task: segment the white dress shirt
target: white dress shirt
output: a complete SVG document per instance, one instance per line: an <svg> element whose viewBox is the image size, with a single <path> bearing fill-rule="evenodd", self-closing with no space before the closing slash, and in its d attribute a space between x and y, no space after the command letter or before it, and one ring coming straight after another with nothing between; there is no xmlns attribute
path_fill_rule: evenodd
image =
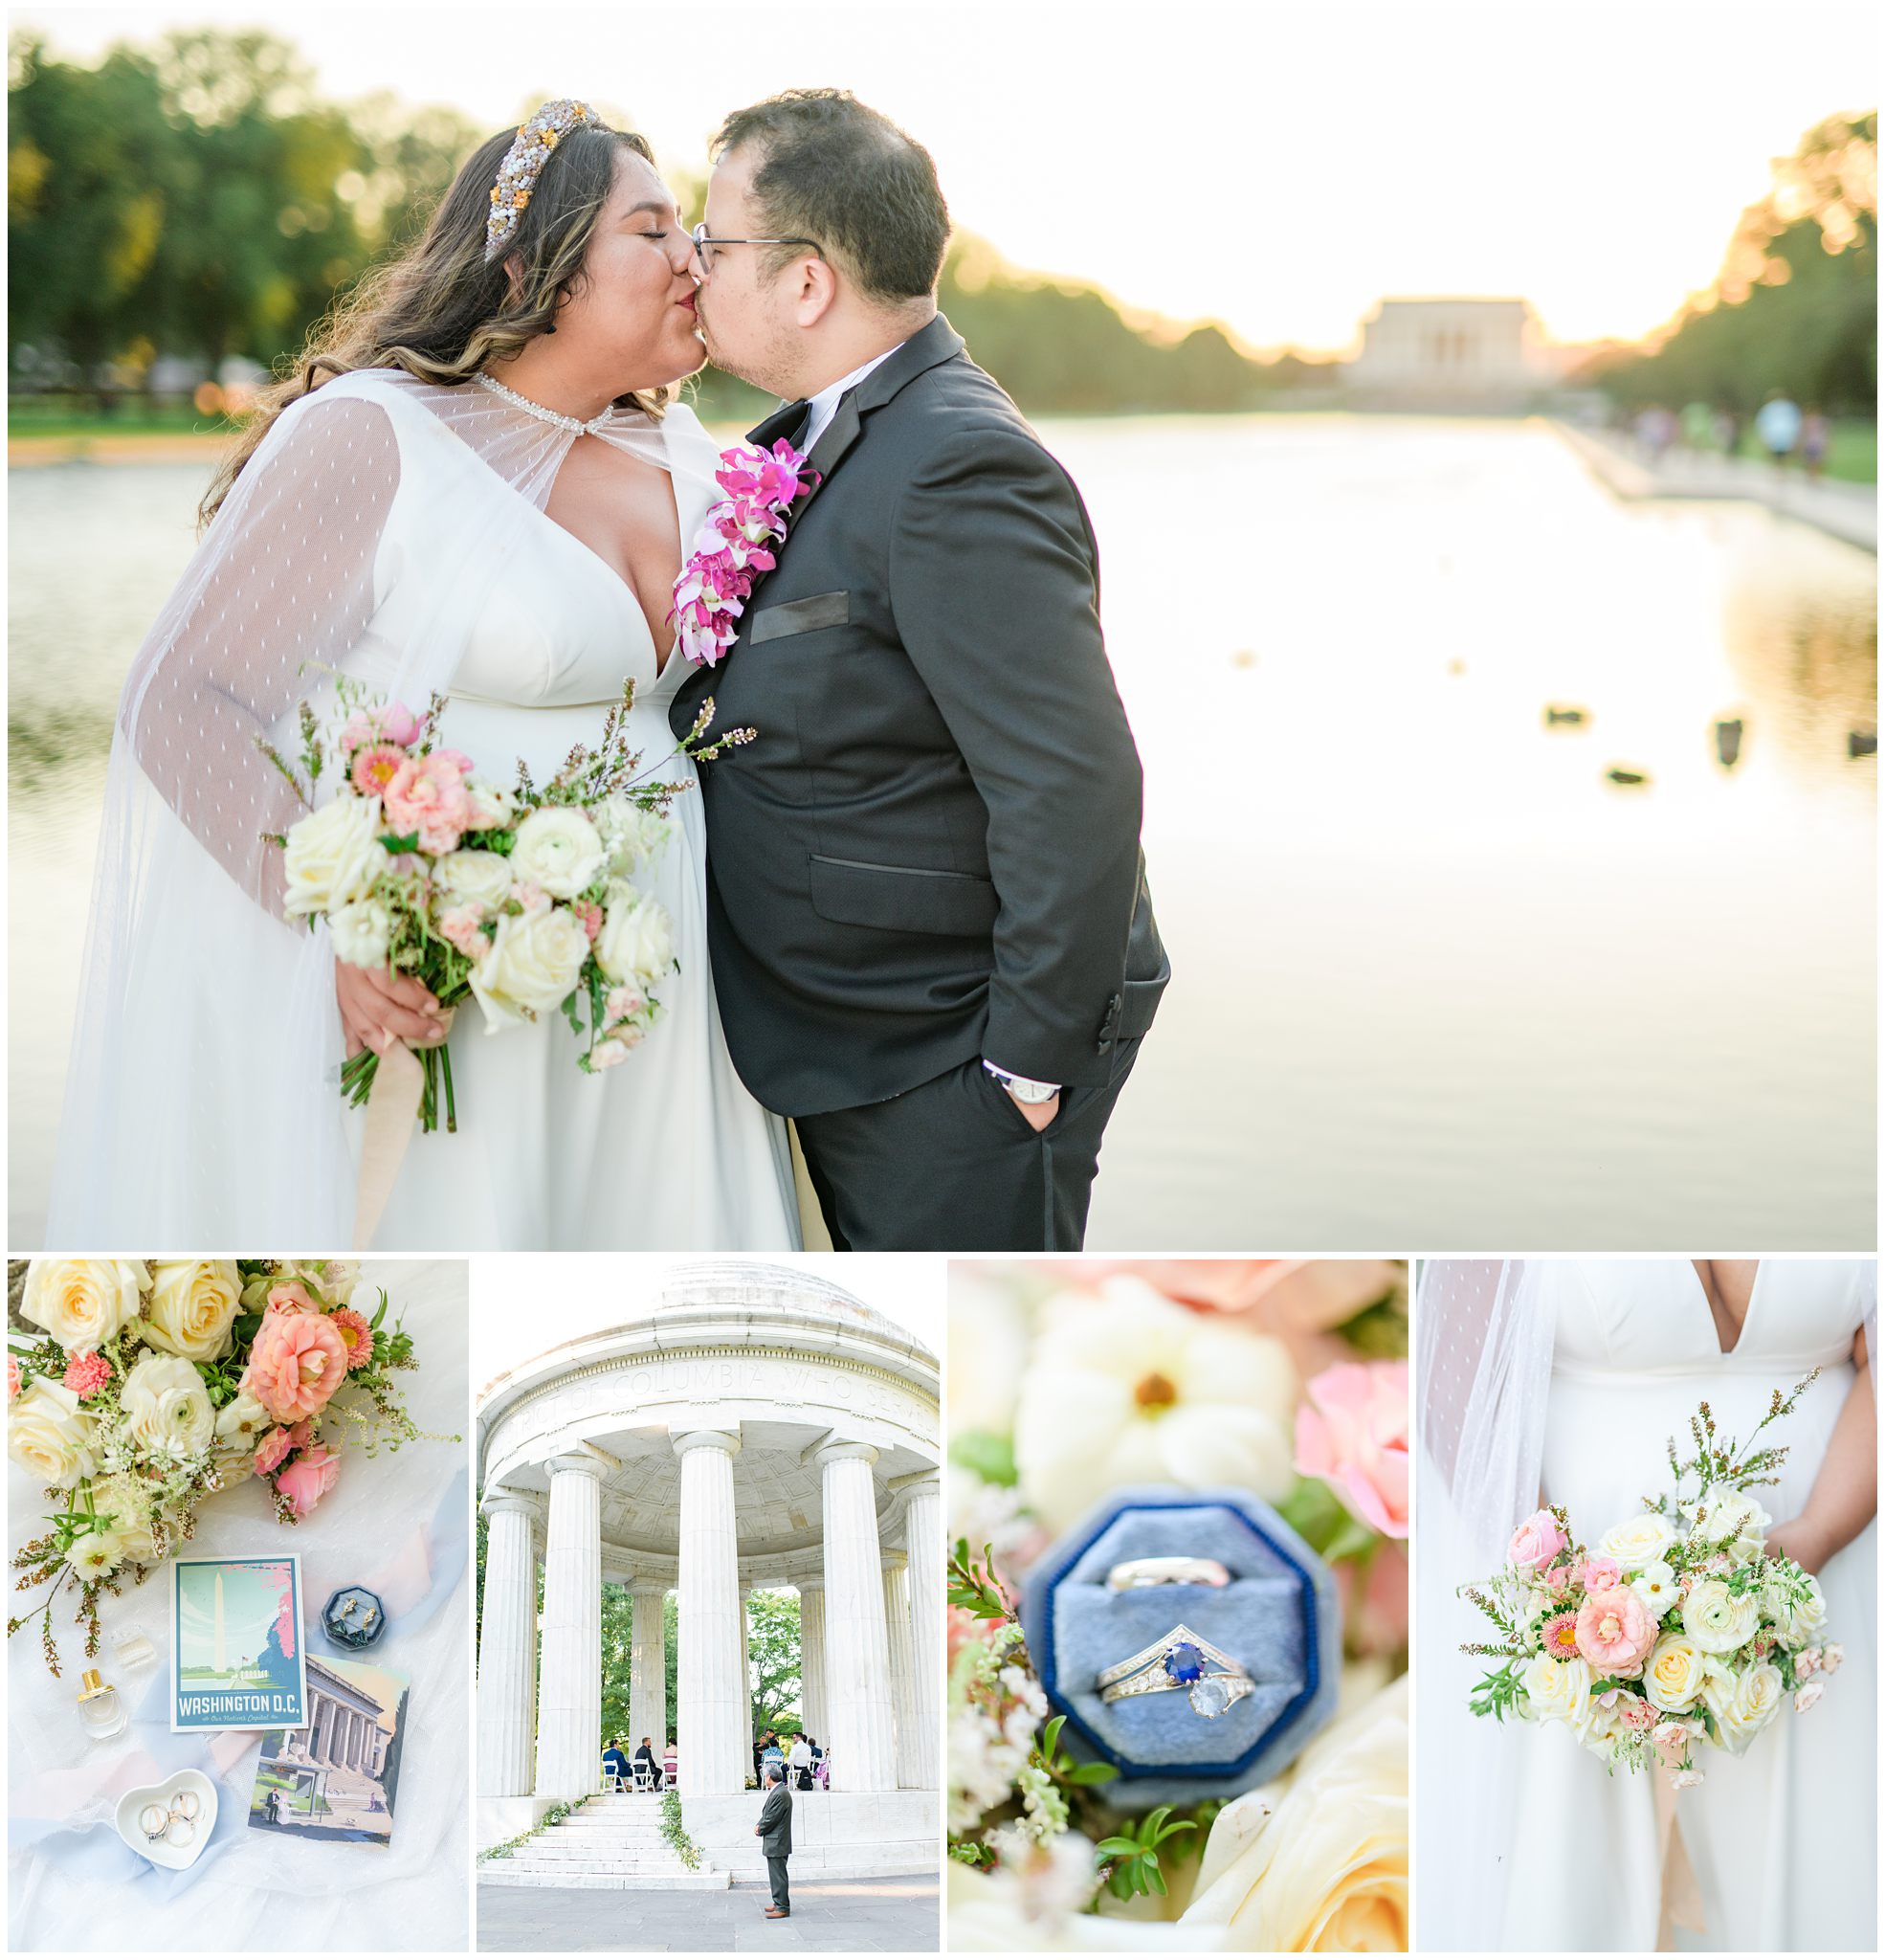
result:
<svg viewBox="0 0 1885 1960"><path fill-rule="evenodd" d="M893 346L825 389L809 400L809 416L800 447L808 455L833 419L840 398L898 349Z"/></svg>

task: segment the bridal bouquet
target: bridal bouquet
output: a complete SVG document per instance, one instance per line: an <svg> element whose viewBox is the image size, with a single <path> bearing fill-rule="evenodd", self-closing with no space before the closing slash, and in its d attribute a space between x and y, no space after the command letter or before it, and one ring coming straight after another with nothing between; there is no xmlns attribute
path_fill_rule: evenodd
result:
<svg viewBox="0 0 1885 1960"><path fill-rule="evenodd" d="M33 1259L25 1268L9 1342L9 1454L58 1502L49 1528L13 1556L18 1591L48 1583L52 1590L34 1611L8 1621L9 1636L39 1617L47 1666L60 1673L50 1611L62 1589L76 1585L88 1659L98 1652L100 1594L143 1579L192 1537L201 1504L253 1477L266 1483L277 1521L292 1525L311 1512L340 1478L340 1447L351 1436L370 1455L423 1438L403 1405L394 1376L418 1366L411 1340L395 1322L388 1329L384 1291L370 1316L352 1306L357 1269L344 1261Z"/></svg>
<svg viewBox="0 0 1885 1960"><path fill-rule="evenodd" d="M560 1008L583 1045L577 1065L590 1074L622 1062L661 1016L655 988L676 967L666 910L632 881L656 859L672 835L671 800L690 784L636 776L641 758L626 745L632 681L608 716L596 749L578 745L541 791L521 763L514 791L477 777L470 758L436 742L442 700L435 696L424 716L371 697L344 676L336 685L345 723L331 739L304 702L300 773L265 743L262 747L309 809L283 837L288 914L324 919L341 961L416 976L447 1013L475 996L492 1035ZM427 1132L438 1127L441 1093L447 1129L457 1128L449 1049L421 1049L420 1124ZM710 700L674 753L703 761L752 739L752 729L737 729L700 746L714 710ZM342 1091L356 1107L369 1097L381 1058L369 1049L346 1061ZM316 809L313 792L332 763L342 779L338 793Z"/></svg>
<svg viewBox="0 0 1885 1960"><path fill-rule="evenodd" d="M1499 1642L1468 1644L1465 1652L1500 1659L1471 1694L1474 1714L1562 1723L1612 1768L1666 1770L1675 1790L1702 1781L1694 1754L1704 1744L1741 1754L1791 1696L1797 1712L1812 1707L1843 1657L1839 1645L1824 1641L1825 1604L1818 1582L1791 1559L1766 1551L1767 1512L1749 1490L1777 1482L1785 1447L1754 1444L1763 1428L1788 1414L1818 1370L1784 1396L1779 1391L1745 1445L1718 1441L1716 1422L1705 1402L1691 1419L1694 1458L1679 1459L1674 1438L1667 1445L1674 1490L1645 1502L1642 1513L1611 1526L1591 1548L1576 1542L1564 1508L1549 1506L1521 1523L1511 1541L1507 1568L1483 1585L1461 1590L1498 1628Z"/></svg>

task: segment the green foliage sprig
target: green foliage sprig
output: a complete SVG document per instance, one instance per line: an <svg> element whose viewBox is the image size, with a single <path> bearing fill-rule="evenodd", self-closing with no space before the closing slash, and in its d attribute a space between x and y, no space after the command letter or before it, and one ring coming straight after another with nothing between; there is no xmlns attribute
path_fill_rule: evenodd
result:
<svg viewBox="0 0 1885 1960"><path fill-rule="evenodd" d="M553 1805L537 1823L513 1838L488 1848L479 1854L479 1862L509 1858L525 1844L544 1831L560 1823L579 1810L589 1800L586 1795L572 1800L559 1802Z"/></svg>

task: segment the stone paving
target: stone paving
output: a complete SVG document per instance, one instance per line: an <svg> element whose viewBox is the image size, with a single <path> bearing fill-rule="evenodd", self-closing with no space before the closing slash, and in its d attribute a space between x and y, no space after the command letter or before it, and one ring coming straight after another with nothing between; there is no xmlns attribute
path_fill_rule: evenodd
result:
<svg viewBox="0 0 1885 1960"><path fill-rule="evenodd" d="M762 1917L769 1897L764 1883L736 1883L725 1892L532 1888L479 1885L477 1948L482 1951L756 1951L938 1952L940 1946L939 1882L927 1877L809 1881L792 1886L792 1915L782 1922Z"/></svg>

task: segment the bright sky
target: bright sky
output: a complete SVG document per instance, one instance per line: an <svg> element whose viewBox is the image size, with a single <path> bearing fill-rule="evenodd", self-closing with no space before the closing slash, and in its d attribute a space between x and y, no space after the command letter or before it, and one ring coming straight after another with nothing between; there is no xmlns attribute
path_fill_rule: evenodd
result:
<svg viewBox="0 0 1885 1960"><path fill-rule="evenodd" d="M233 6L15 9L13 25L43 25L59 50L80 56L180 24L261 24L300 44L327 94L344 100L386 88L410 100L450 102L495 128L547 96L579 95L632 117L663 156L698 168L720 115L786 85L847 85L930 147L955 217L1017 264L1098 282L1127 305L1184 321L1220 319L1252 346L1343 350L1383 294L1524 295L1561 341L1643 334L1714 277L1739 212L1765 189L1768 163L1824 115L1876 106L1877 46L1871 10L1802 0L1753 6L1646 0L1626 4L1350 5L1339 0L1253 0L1240 7L973 6L524 8Z"/></svg>

